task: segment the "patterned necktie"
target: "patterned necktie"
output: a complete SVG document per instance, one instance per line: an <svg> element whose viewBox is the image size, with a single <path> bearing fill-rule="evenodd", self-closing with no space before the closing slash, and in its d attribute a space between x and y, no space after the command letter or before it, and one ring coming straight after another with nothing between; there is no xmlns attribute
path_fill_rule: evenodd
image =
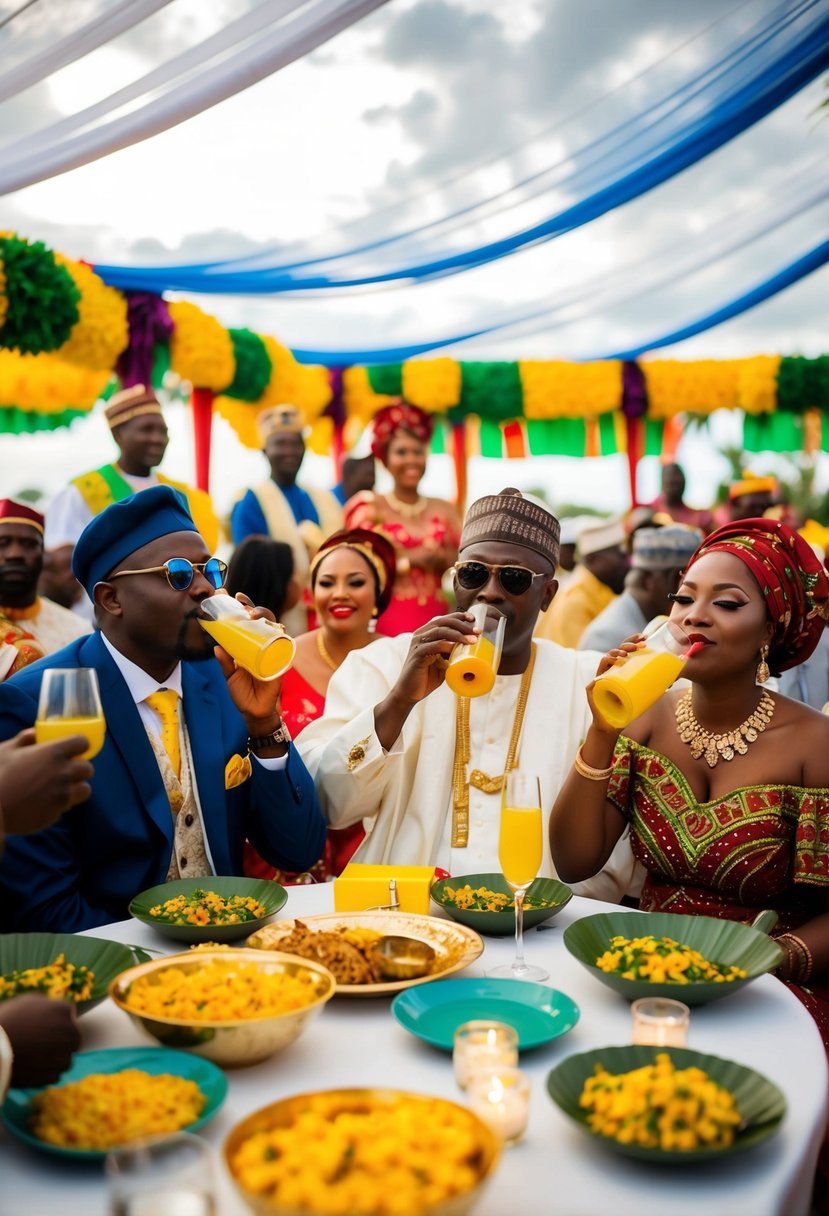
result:
<svg viewBox="0 0 829 1216"><path fill-rule="evenodd" d="M180 752L178 707L179 695L174 689L164 689L149 695L146 699L146 703L158 714L161 721L161 741L167 753L176 776L180 779L181 773L181 756Z"/></svg>

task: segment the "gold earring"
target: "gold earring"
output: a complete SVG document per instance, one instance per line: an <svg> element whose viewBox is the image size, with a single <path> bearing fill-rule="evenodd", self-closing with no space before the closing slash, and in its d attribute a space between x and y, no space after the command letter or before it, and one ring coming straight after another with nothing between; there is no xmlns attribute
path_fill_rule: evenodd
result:
<svg viewBox="0 0 829 1216"><path fill-rule="evenodd" d="M770 670L767 661L769 650L768 644L764 644L761 648L760 653L760 661L757 668L756 677L757 684L765 684L768 680L770 676Z"/></svg>

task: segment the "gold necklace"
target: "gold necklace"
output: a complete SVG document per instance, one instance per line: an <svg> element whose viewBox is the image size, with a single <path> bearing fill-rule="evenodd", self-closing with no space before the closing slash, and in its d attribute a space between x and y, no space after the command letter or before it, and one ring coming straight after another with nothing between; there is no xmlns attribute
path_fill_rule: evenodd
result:
<svg viewBox="0 0 829 1216"><path fill-rule="evenodd" d="M332 671L337 671L339 664L336 663L328 651L323 640L322 630L320 627L316 633L316 640L318 652L323 661L330 667Z"/></svg>
<svg viewBox="0 0 829 1216"><path fill-rule="evenodd" d="M679 699L675 711L677 727L681 741L689 745L694 759L704 756L706 762L711 768L715 767L720 758L730 762L737 753L745 754L749 747L766 728L773 716L775 703L767 691L763 691L758 705L749 717L734 730L718 734L710 732L701 727L693 711L691 701L691 689Z"/></svg>
<svg viewBox="0 0 829 1216"><path fill-rule="evenodd" d="M529 663L521 679L512 731L508 747L504 771L500 776L492 777L477 768L467 775L467 768L470 757L470 699L466 697L456 697L456 735L453 765L453 810L451 848L467 848L469 828L469 785L487 794L498 793L502 790L506 774L517 767L517 753L536 655L536 644L533 642Z"/></svg>
<svg viewBox="0 0 829 1216"><path fill-rule="evenodd" d="M418 495L414 503L408 503L398 498L393 492L389 491L385 496L388 502L396 512L405 518L414 518L424 511L428 503L428 499L422 496Z"/></svg>

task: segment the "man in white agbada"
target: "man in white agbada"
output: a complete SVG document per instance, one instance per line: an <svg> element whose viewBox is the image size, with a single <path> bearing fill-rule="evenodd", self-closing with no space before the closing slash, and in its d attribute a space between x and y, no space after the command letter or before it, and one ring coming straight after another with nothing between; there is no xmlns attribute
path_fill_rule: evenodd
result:
<svg viewBox="0 0 829 1216"><path fill-rule="evenodd" d="M559 550L559 522L540 505L509 489L473 503L465 519L454 582L459 611L435 618L411 634L380 640L349 655L329 683L324 716L306 727L296 744L315 781L322 806L332 828L342 828L362 820L369 834L353 858L368 863L435 864L455 875L499 871L498 840L503 775L508 764L540 777L542 809L548 814L588 727L585 687L595 674L599 656L531 638L538 613L548 608L558 587L554 576ZM474 624L466 609L481 602L506 616L505 644L493 692L474 699L455 697L443 680L451 648L474 639ZM577 892L612 901L637 888L638 871L625 835L599 875L577 886ZM542 875L555 875L545 833Z"/></svg>

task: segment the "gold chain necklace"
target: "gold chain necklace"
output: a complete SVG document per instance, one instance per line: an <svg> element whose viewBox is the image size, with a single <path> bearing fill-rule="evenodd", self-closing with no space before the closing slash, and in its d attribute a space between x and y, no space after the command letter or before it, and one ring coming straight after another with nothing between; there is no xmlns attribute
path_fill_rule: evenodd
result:
<svg viewBox="0 0 829 1216"><path fill-rule="evenodd" d="M710 768L715 767L720 758L730 762L736 754L745 754L749 747L766 728L774 714L774 702L768 692L764 690L756 708L749 717L734 730L718 734L710 732L701 727L693 711L691 701L691 689L679 699L675 711L677 727L681 741L689 744L693 758L703 757Z"/></svg>
<svg viewBox="0 0 829 1216"><path fill-rule="evenodd" d="M429 500L422 496L418 495L414 503L408 503L398 498L393 492L389 491L385 496L388 502L396 512L405 518L414 518L422 513L425 509Z"/></svg>
<svg viewBox="0 0 829 1216"><path fill-rule="evenodd" d="M333 671L337 671L339 666L334 660L328 651L323 640L322 630L320 627L316 633L316 638L317 648L320 656L327 665Z"/></svg>
<svg viewBox="0 0 829 1216"><path fill-rule="evenodd" d="M511 736L509 742L504 771L500 776L492 777L477 768L467 775L467 768L470 758L470 699L466 697L456 697L456 735L453 765L453 810L451 848L467 848L469 828L469 785L487 794L498 793L502 790L506 774L517 767L517 753L536 655L536 644L533 642L529 663L521 679Z"/></svg>

